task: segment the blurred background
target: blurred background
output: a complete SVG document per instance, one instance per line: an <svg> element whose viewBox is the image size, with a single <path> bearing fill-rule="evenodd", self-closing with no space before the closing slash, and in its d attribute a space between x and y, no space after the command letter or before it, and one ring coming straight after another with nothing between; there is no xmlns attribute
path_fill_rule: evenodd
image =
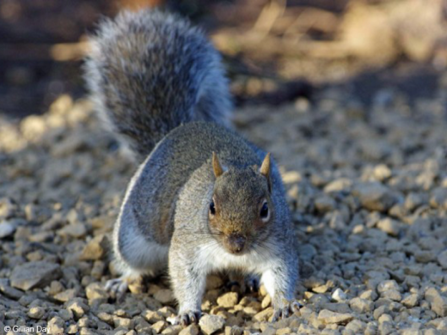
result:
<svg viewBox="0 0 447 335"><path fill-rule="evenodd" d="M430 98L442 77L447 65L447 2L442 0L241 0L188 0L182 1L156 0L1 0L0 5L0 112L14 118L43 113L58 96L67 92L75 99L85 94L82 77L82 58L88 48L87 34L94 32L95 24L103 16L114 16L122 7L134 10L147 6L160 6L188 17L209 33L218 49L223 53L237 104L267 104L276 105L301 98L312 101L322 88L332 85L342 86L358 98L360 103L369 104L375 100L387 98L381 94L384 88L414 96Z"/></svg>

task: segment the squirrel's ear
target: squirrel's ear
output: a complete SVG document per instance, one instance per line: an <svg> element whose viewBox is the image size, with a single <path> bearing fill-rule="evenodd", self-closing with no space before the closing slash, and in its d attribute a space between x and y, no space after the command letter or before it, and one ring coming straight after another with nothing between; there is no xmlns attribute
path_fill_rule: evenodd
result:
<svg viewBox="0 0 447 335"><path fill-rule="evenodd" d="M215 152L213 152L212 161L213 168L214 174L216 178L222 175L223 174L223 170L221 165Z"/></svg>
<svg viewBox="0 0 447 335"><path fill-rule="evenodd" d="M260 168L260 173L267 178L269 189L271 188L270 169L270 153L267 153L267 154L264 159Z"/></svg>
<svg viewBox="0 0 447 335"><path fill-rule="evenodd" d="M260 173L266 177L269 177L270 175L270 153L267 153L267 154L264 159L260 168Z"/></svg>

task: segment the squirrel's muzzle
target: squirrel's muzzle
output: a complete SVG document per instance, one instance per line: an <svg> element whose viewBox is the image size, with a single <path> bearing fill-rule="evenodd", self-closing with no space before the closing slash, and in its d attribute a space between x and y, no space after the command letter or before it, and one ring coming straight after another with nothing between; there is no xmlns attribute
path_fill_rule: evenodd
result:
<svg viewBox="0 0 447 335"><path fill-rule="evenodd" d="M228 248L231 253L237 254L241 253L244 249L246 241L245 237L239 234L231 234L228 238L227 244Z"/></svg>

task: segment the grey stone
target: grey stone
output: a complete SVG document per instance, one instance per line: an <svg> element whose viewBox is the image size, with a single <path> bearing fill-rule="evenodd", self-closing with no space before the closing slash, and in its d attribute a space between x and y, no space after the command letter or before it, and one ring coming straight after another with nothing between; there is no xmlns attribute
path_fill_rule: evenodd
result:
<svg viewBox="0 0 447 335"><path fill-rule="evenodd" d="M440 293L436 288L431 287L426 290L425 295L425 299L431 304L431 308L438 316L443 317L447 316L447 298Z"/></svg>
<svg viewBox="0 0 447 335"><path fill-rule="evenodd" d="M386 211L393 206L396 201L396 198L393 194L389 188L380 183L376 182L369 183L365 183L357 185L352 193L358 197L362 206L366 209L372 211L377 211L382 212Z"/></svg>
<svg viewBox="0 0 447 335"><path fill-rule="evenodd" d="M372 312L373 306L374 305L372 301L367 300L357 297L352 299L351 299L349 303L351 308L354 312L365 314L366 313Z"/></svg>
<svg viewBox="0 0 447 335"><path fill-rule="evenodd" d="M238 294L235 292L228 292L219 297L217 300L218 305L223 307L226 308L231 308L237 305L239 299L238 298Z"/></svg>
<svg viewBox="0 0 447 335"><path fill-rule="evenodd" d="M21 298L22 297L24 293L21 291L11 287L8 279L4 278L1 278L0 281L0 292L7 297L17 300Z"/></svg>
<svg viewBox="0 0 447 335"><path fill-rule="evenodd" d="M201 329L206 335L210 335L215 333L220 330L222 330L225 324L225 319L221 316L205 314L200 318L199 325Z"/></svg>
<svg viewBox="0 0 447 335"><path fill-rule="evenodd" d="M13 235L17 227L17 225L13 222L15 221L1 221L0 224L0 239Z"/></svg>
<svg viewBox="0 0 447 335"><path fill-rule="evenodd" d="M443 187L438 187L440 188L436 188L432 193L432 196L430 200L430 205L436 208L438 208L447 209L447 188Z"/></svg>
<svg viewBox="0 0 447 335"><path fill-rule="evenodd" d="M157 291L156 291L154 295L154 297L155 299L163 304L167 304L171 303L175 301L175 299L171 290L169 289L161 289Z"/></svg>
<svg viewBox="0 0 447 335"><path fill-rule="evenodd" d="M346 300L347 298L347 296L345 292L339 288L337 288L332 294L331 296L334 301L341 302Z"/></svg>
<svg viewBox="0 0 447 335"><path fill-rule="evenodd" d="M23 264L15 267L12 273L10 278L11 282L11 286L21 289L25 291L35 288L39 287L43 287L49 284L53 280L59 279L62 274L59 264L50 263L43 261L37 261Z"/></svg>
<svg viewBox="0 0 447 335"><path fill-rule="evenodd" d="M33 319L40 319L44 316L45 312L45 309L41 307L31 307L28 312L28 316Z"/></svg>
<svg viewBox="0 0 447 335"><path fill-rule="evenodd" d="M396 221L389 218L387 218L380 220L377 224L377 228L392 236L397 236L399 233L400 228L400 224Z"/></svg>
<svg viewBox="0 0 447 335"><path fill-rule="evenodd" d="M98 235L100 236L96 236L91 240L90 240L84 248L80 256L80 260L98 260L102 259L105 254L106 254L107 248L109 245L107 238L105 235Z"/></svg>
<svg viewBox="0 0 447 335"><path fill-rule="evenodd" d="M355 317L350 313L338 313L330 311L326 309L323 309L318 315L318 320L319 320L325 324L336 324L347 323L353 319Z"/></svg>
<svg viewBox="0 0 447 335"><path fill-rule="evenodd" d="M198 335L199 333L199 327L198 329L197 325L189 325L189 326L185 328L180 331L179 335Z"/></svg>
<svg viewBox="0 0 447 335"><path fill-rule="evenodd" d="M437 259L438 263L440 264L443 269L447 269L447 250L445 250L438 254Z"/></svg>
<svg viewBox="0 0 447 335"><path fill-rule="evenodd" d="M326 213L331 211L335 209L336 205L336 204L335 200L331 197L327 195L324 194L319 196L315 199L315 208L321 213Z"/></svg>
<svg viewBox="0 0 447 335"><path fill-rule="evenodd" d="M64 331L65 323L63 319L57 316L54 316L48 323L48 333L50 334L59 335L64 334Z"/></svg>

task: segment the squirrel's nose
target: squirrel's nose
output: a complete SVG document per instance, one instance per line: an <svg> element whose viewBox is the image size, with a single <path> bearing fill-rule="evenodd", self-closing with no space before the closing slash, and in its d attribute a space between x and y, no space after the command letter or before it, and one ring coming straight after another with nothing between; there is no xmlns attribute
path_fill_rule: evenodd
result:
<svg viewBox="0 0 447 335"><path fill-rule="evenodd" d="M236 253L240 253L244 248L246 240L246 238L245 237L239 234L233 234L229 236L229 242L232 252Z"/></svg>

